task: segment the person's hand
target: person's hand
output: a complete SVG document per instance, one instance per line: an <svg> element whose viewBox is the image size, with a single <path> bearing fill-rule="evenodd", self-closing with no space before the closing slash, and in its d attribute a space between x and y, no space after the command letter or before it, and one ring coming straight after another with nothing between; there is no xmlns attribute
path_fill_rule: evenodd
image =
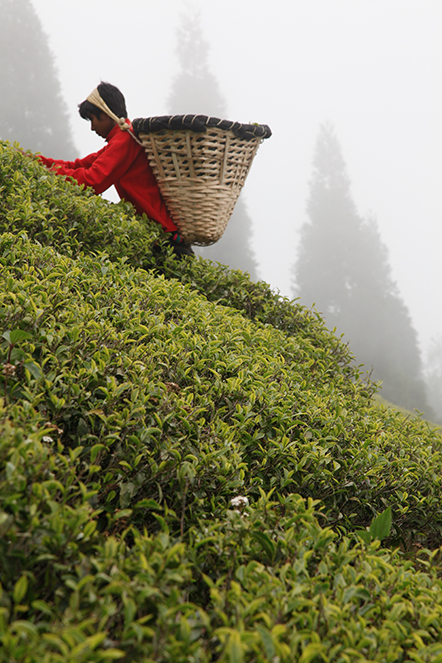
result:
<svg viewBox="0 0 442 663"><path fill-rule="evenodd" d="M34 154L19 147L15 147L15 149L23 154L23 155L31 158L34 157Z"/></svg>

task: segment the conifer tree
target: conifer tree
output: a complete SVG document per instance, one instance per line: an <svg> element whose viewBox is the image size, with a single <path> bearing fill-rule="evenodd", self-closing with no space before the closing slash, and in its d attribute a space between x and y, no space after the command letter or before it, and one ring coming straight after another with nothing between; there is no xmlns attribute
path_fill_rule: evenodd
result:
<svg viewBox="0 0 442 663"><path fill-rule="evenodd" d="M0 61L2 65L0 72L0 138L13 142L18 141L23 148L38 151L48 156L66 159L75 158L76 152L72 139L66 109L62 98L53 58L40 21L30 0L0 0Z"/></svg>
<svg viewBox="0 0 442 663"><path fill-rule="evenodd" d="M322 313L329 328L334 329L348 341L358 363L362 363L372 374L373 379L382 381L382 396L393 403L411 409L415 408L430 414L422 373L422 365L416 334L407 309L392 278L388 260L388 252L380 237L375 220L360 218L351 196L350 183L338 141L332 128L324 124L320 130L314 158L314 165L307 208L309 220L302 228L297 261L294 267L294 281L296 293L307 306L313 305Z"/></svg>
<svg viewBox="0 0 442 663"><path fill-rule="evenodd" d="M442 425L442 335L438 335L432 339L428 350L425 367L425 376L427 387L428 399L434 413L434 421Z"/></svg>
<svg viewBox="0 0 442 663"><path fill-rule="evenodd" d="M228 119L226 104L221 94L217 80L210 70L208 62L209 44L203 37L199 16L195 11L183 16L178 33L177 51L180 64L180 70L174 80L169 100L170 114L199 114ZM196 250L205 258L228 265L232 268L248 272L252 280L257 280L257 265L251 246L252 224L242 197L240 195L223 236L216 244Z"/></svg>

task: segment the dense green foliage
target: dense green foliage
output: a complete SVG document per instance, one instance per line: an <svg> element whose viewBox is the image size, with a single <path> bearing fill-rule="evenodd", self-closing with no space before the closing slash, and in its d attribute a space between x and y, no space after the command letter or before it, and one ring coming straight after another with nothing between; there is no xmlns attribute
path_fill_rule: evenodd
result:
<svg viewBox="0 0 442 663"><path fill-rule="evenodd" d="M200 260L155 259L149 249L159 230L132 214L129 205L112 205L48 172L14 149L0 144L0 355L0 662L187 661L442 661L442 585L436 567L441 526L441 438L420 419L409 419L372 403L373 386L361 379L347 350L315 315L295 303L278 298L264 283L253 284L246 275ZM379 543L387 536L389 545L423 546L414 563Z"/></svg>
<svg viewBox="0 0 442 663"><path fill-rule="evenodd" d="M309 220L302 228L299 252L295 268L296 291L303 303L316 306L324 317L329 328L343 333L358 361L373 370L373 379L383 381L382 393L387 400L411 410L417 408L430 418L432 413L426 398L418 341L409 313L392 278L388 260L388 252L380 237L374 220L365 220L361 218L352 199L346 168L337 139L332 128L325 124L321 129L316 148L308 205Z"/></svg>

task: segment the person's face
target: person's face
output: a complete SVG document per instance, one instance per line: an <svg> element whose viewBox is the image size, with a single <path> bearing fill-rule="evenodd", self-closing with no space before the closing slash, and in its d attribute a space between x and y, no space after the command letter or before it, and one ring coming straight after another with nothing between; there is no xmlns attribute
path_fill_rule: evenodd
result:
<svg viewBox="0 0 442 663"><path fill-rule="evenodd" d="M102 111L100 118L99 118L92 114L90 116L91 126L91 130L93 131L103 138L106 138L112 129L116 124L116 122Z"/></svg>

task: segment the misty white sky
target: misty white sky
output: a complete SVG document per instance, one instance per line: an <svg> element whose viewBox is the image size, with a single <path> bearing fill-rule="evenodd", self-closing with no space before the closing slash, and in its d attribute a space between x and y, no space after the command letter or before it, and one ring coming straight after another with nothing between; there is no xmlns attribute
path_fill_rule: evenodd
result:
<svg viewBox="0 0 442 663"><path fill-rule="evenodd" d="M442 2L438 0L206 0L77 0L73 3L56 0L33 0L54 54L79 155L100 149L102 142L77 114L77 106L102 79L120 87L126 96L130 118L171 113L166 103L177 70L176 31L182 13L198 7L205 37L211 45L210 64L229 109L229 120L265 123L271 127L274 135L260 146L243 193L254 226L254 247L260 267L260 277L284 295L293 296L290 271L296 257L299 230L304 221L313 153L320 124L329 120L335 127L352 184L353 199L361 215L374 214L390 254L390 265L424 349L432 338L442 334L442 111Z"/></svg>

